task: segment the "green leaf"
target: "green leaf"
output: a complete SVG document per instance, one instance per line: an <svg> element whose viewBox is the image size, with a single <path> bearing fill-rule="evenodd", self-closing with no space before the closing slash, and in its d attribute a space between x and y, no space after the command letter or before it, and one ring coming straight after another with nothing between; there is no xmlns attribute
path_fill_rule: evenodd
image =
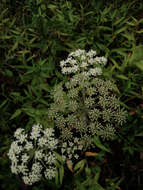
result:
<svg viewBox="0 0 143 190"><path fill-rule="evenodd" d="M52 4L49 4L48 7L49 9L54 10L58 7L57 6Z"/></svg>
<svg viewBox="0 0 143 190"><path fill-rule="evenodd" d="M7 69L6 68L5 73L8 77L12 77L13 76L13 72Z"/></svg>
<svg viewBox="0 0 143 190"><path fill-rule="evenodd" d="M63 180L64 174L64 167L62 165L59 169L59 181L61 185Z"/></svg>
<svg viewBox="0 0 143 190"><path fill-rule="evenodd" d="M140 61L134 64L142 71L143 71L143 60Z"/></svg>
<svg viewBox="0 0 143 190"><path fill-rule="evenodd" d="M4 36L0 36L0 39L4 40L9 39L13 38L11 37L13 36L2 35Z"/></svg>
<svg viewBox="0 0 143 190"><path fill-rule="evenodd" d="M6 104L8 100L4 100L0 105L0 109L1 108Z"/></svg>
<svg viewBox="0 0 143 190"><path fill-rule="evenodd" d="M13 50L17 49L18 45L18 41L16 41L11 50L11 51L15 51Z"/></svg>
<svg viewBox="0 0 143 190"><path fill-rule="evenodd" d="M98 182L100 175L101 170L99 166L96 166L95 170L97 171L95 172L96 174L94 178L95 182Z"/></svg>
<svg viewBox="0 0 143 190"><path fill-rule="evenodd" d="M124 75L116 75L116 77L124 80L129 80L129 78Z"/></svg>
<svg viewBox="0 0 143 190"><path fill-rule="evenodd" d="M17 109L15 113L10 117L10 121L11 120L17 117L21 114L22 110L21 109Z"/></svg>
<svg viewBox="0 0 143 190"><path fill-rule="evenodd" d="M99 137L96 136L92 139L94 139L94 142L99 149L100 147L100 149L105 151L111 153L111 150L103 145L100 140Z"/></svg>
<svg viewBox="0 0 143 190"><path fill-rule="evenodd" d="M64 162L61 155L54 151L53 151L58 160L61 164L64 164Z"/></svg>
<svg viewBox="0 0 143 190"><path fill-rule="evenodd" d="M56 172L55 181L56 185L60 184L59 183L59 175L58 168Z"/></svg>
<svg viewBox="0 0 143 190"><path fill-rule="evenodd" d="M124 31L126 31L126 28L128 27L125 26L121 28L117 30L116 30L114 34L116 35Z"/></svg>
<svg viewBox="0 0 143 190"><path fill-rule="evenodd" d="M95 183L95 190L105 190L99 183Z"/></svg>
<svg viewBox="0 0 143 190"><path fill-rule="evenodd" d="M139 133L134 136L142 137L143 136L143 132Z"/></svg>
<svg viewBox="0 0 143 190"><path fill-rule="evenodd" d="M75 164L74 171L77 171L76 174L79 173L84 168L84 165L85 165L85 159L84 159L78 162L76 165ZM77 170L78 170L78 171Z"/></svg>
<svg viewBox="0 0 143 190"><path fill-rule="evenodd" d="M117 19L114 23L113 21L113 26L118 25L120 25L118 24L123 22L125 18L123 17L119 18L121 19Z"/></svg>
<svg viewBox="0 0 143 190"><path fill-rule="evenodd" d="M135 64L141 61L143 60L143 46L141 45L137 46L135 46L132 50L133 53L132 54L130 58L129 59L129 63L131 64ZM140 64L140 63L137 65L139 66Z"/></svg>
<svg viewBox="0 0 143 190"><path fill-rule="evenodd" d="M61 165L56 159L55 163L54 163L57 168L60 168L61 166Z"/></svg>

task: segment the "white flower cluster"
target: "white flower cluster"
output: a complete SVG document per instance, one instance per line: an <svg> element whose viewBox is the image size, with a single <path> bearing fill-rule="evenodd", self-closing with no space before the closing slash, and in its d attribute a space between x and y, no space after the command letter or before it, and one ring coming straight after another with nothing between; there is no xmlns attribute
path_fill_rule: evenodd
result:
<svg viewBox="0 0 143 190"><path fill-rule="evenodd" d="M81 143L79 138L75 137L73 142L69 141L63 142L62 147L61 146L62 159L65 161L67 159L72 162L73 160L77 160L78 159L80 154L83 149L83 145Z"/></svg>
<svg viewBox="0 0 143 190"><path fill-rule="evenodd" d="M50 180L55 177L56 173L56 168L54 164L56 159L55 155L52 151L56 149L57 149L58 140L54 138L54 129L50 128L48 128L44 130L40 124L38 124L32 126L32 130L30 134L26 134L23 128L18 128L14 134L15 139L12 143L8 153L8 156L12 163L11 165L11 169L12 173L21 175L23 180L25 184L30 185L40 180L43 174L45 178Z"/></svg>
<svg viewBox="0 0 143 190"><path fill-rule="evenodd" d="M102 70L101 65L106 65L107 61L108 60L104 57L100 57L96 56L96 51L92 50L91 50L87 52L84 50L79 49L69 54L67 59L60 62L60 64L62 71L63 74L71 74L79 72L80 73L81 71L84 75L89 76L97 76L102 74Z"/></svg>

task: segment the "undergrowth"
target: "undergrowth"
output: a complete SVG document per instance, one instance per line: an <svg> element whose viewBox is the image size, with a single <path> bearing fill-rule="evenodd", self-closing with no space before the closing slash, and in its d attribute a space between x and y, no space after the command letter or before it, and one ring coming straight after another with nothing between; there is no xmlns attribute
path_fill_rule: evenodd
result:
<svg viewBox="0 0 143 190"><path fill-rule="evenodd" d="M143 34L143 15L142 11L143 7L142 1L138 0L112 0L108 1L102 0L92 0L88 1L82 0L77 1L55 0L26 0L18 1L2 0L0 4L0 105L0 185L2 190L12 190L25 189L34 190L43 189L86 190L129 190L134 189L139 190L143 189L143 121ZM96 148L91 151L83 153L79 162L72 165L68 161L64 166L59 155L58 158L58 176L55 181L48 181L44 180L32 186L26 186L23 182L20 177L12 174L10 168L10 162L7 155L15 130L20 127L29 132L33 123L41 123L44 127L49 127L48 110L52 102L51 93L57 85L68 80L67 76L62 75L60 67L60 62L66 59L68 54L78 49L96 50L99 55L107 57L108 61L104 69L103 75L106 79L111 81L116 84L116 93L121 102L122 106L127 110L129 116L125 124L117 129L115 138L111 141L104 141L99 138L94 138Z"/></svg>

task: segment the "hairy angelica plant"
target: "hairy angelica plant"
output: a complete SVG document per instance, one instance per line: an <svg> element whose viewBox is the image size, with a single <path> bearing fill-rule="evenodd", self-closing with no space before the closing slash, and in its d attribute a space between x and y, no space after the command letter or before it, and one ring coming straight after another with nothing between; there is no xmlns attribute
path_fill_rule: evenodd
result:
<svg viewBox="0 0 143 190"><path fill-rule="evenodd" d="M102 73L102 69L101 67L105 65L107 61L105 57L97 57L96 52L92 50L88 52L82 50L78 50L73 52L68 56L67 60L61 62L62 73L70 76L68 82L58 84L54 89L52 95L54 100L50 107L49 114L49 118L54 121L55 126L59 131L62 142L69 141L73 141L75 137L78 138L82 146L86 148L92 145L92 137L96 135L101 137L104 139L113 139L115 135L116 128L124 123L126 119L127 114L123 107L121 108L119 99L115 96L114 90L115 84L108 80L103 79L101 75Z"/></svg>

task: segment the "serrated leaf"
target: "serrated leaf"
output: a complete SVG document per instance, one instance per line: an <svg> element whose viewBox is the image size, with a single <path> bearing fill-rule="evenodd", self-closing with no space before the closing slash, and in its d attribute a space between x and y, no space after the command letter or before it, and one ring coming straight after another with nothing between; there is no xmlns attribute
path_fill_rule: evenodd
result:
<svg viewBox="0 0 143 190"><path fill-rule="evenodd" d="M10 121L11 120L17 117L21 114L22 110L21 109L17 109L15 113L10 117Z"/></svg>

